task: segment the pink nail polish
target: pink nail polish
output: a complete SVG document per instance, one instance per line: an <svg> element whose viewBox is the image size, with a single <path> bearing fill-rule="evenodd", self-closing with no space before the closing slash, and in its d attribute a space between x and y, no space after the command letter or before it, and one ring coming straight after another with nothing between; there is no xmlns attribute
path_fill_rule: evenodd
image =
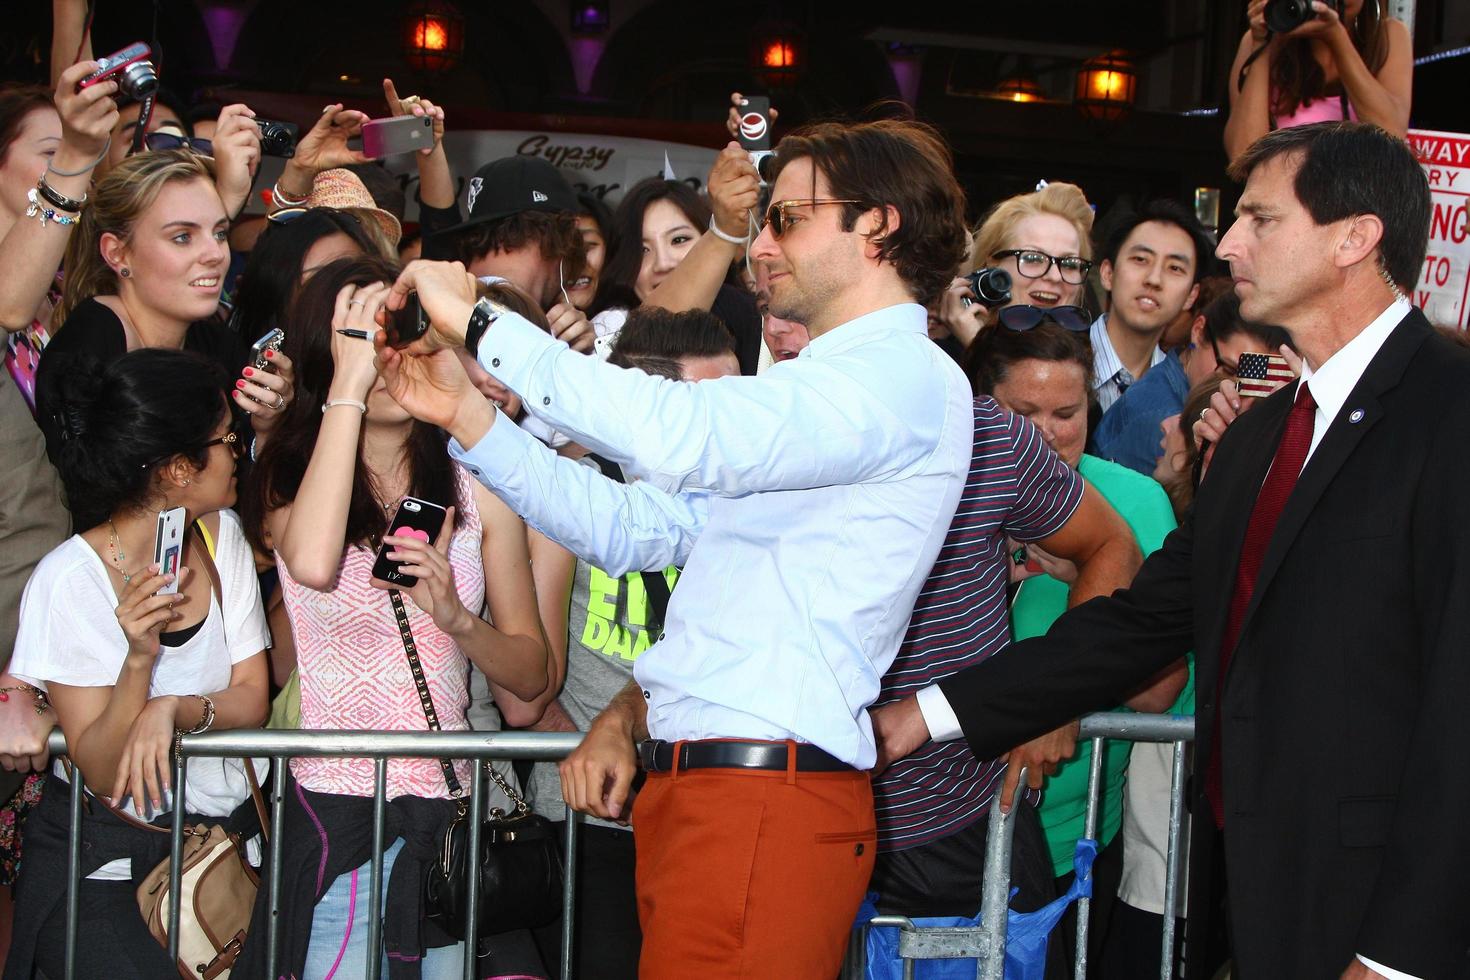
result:
<svg viewBox="0 0 1470 980"><path fill-rule="evenodd" d="M246 366L243 371L244 376L248 378L252 376L254 372L254 368Z"/></svg>
<svg viewBox="0 0 1470 980"><path fill-rule="evenodd" d="M237 389L243 389L245 386L245 382L242 380L237 380L236 385Z"/></svg>

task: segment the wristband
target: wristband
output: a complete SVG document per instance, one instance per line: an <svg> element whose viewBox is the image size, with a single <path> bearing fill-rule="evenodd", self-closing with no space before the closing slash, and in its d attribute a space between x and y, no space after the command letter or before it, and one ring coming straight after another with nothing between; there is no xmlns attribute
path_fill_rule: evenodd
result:
<svg viewBox="0 0 1470 980"><path fill-rule="evenodd" d="M321 410L324 415L329 408L336 406L349 406L357 408L365 415L367 408L365 402L349 399L338 399L326 401L322 406Z"/></svg>
<svg viewBox="0 0 1470 980"><path fill-rule="evenodd" d="M30 188L27 193L27 198L30 203L25 213L26 217L38 219L43 227L49 222L62 226L76 225L80 216L56 210L41 203L38 193L36 188Z"/></svg>
<svg viewBox="0 0 1470 980"><path fill-rule="evenodd" d="M13 686L0 687L0 702L9 702L11 692L24 693L31 695L36 715L42 715L51 707L43 690L30 684L21 683Z"/></svg>
<svg viewBox="0 0 1470 980"><path fill-rule="evenodd" d="M293 198L281 191L278 179L272 189L272 204L274 209L280 209L289 207L293 208L306 206L310 193L300 198Z"/></svg>
<svg viewBox="0 0 1470 980"><path fill-rule="evenodd" d="M174 743L175 756L179 753L183 735L201 734L211 729L215 720L215 706L213 700L208 696L199 694L187 695L187 696L197 698L203 703L204 713L199 723L190 729L176 729Z"/></svg>
<svg viewBox="0 0 1470 980"><path fill-rule="evenodd" d="M742 238L730 235L719 228L713 215L712 214L709 224L709 231L722 240L736 246L743 246L747 245L750 239L749 234Z"/></svg>
<svg viewBox="0 0 1470 980"><path fill-rule="evenodd" d="M80 200L72 199L63 195L50 186L44 173L38 179L36 187L42 197L56 208L75 213L79 213L88 201L88 195L84 192Z"/></svg>
<svg viewBox="0 0 1470 980"><path fill-rule="evenodd" d="M107 154L111 143L111 136L109 135L101 152L91 163L76 171L62 171L57 169L48 162L46 170L60 177L75 177L84 175L94 169Z"/></svg>
<svg viewBox="0 0 1470 980"><path fill-rule="evenodd" d="M478 358L478 347L490 325L509 309L494 303L487 297L478 300L473 308L467 325L465 337L465 347L472 357Z"/></svg>

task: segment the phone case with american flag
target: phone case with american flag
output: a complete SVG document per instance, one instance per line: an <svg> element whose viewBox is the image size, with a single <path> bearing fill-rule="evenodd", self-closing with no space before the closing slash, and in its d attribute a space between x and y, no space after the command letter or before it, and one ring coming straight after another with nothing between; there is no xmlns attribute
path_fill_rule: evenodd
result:
<svg viewBox="0 0 1470 980"><path fill-rule="evenodd" d="M1239 355L1237 381L1240 395L1251 397L1266 397L1295 378L1284 357L1278 354L1246 352Z"/></svg>

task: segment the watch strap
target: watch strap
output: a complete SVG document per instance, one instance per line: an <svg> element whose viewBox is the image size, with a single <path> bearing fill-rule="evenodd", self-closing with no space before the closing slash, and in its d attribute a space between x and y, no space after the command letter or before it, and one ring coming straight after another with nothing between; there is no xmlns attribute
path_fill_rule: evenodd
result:
<svg viewBox="0 0 1470 980"><path fill-rule="evenodd" d="M500 314L500 310L490 303L488 299L481 298L472 309L465 335L465 348L473 356L478 358L478 348L488 328Z"/></svg>

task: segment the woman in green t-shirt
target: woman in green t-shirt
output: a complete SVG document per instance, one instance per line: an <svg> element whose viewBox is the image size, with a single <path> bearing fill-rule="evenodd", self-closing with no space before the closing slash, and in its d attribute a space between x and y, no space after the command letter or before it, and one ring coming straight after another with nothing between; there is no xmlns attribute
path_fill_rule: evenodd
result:
<svg viewBox="0 0 1470 980"><path fill-rule="evenodd" d="M1092 357L1085 331L1066 329L1051 317L1042 317L1034 328L1019 330L1007 325L1028 323L1032 317L1015 317L983 332L969 351L968 368L976 392L993 396L1002 406L1029 419L1063 460L1075 469L1127 520L1145 557L1158 548L1176 523L1167 494L1151 479L1112 462L1084 454L1092 381ZM1039 812L1061 891L1070 886L1075 842L1083 835L1091 746L1082 742L1074 758L1060 766L1048 780ZM1104 934L1121 867L1120 848L1110 847L1121 823L1122 790L1132 743L1111 740L1104 751L1103 786L1097 833L1101 848L1093 873L1094 887L1090 934L1095 945ZM1050 557L1031 544L1022 559L1019 552L1015 578L1021 579L1012 604L1012 627L1016 640L1043 634L1066 608L1076 566ZM1190 677L1183 660L1126 700L1119 710L1171 711Z"/></svg>

